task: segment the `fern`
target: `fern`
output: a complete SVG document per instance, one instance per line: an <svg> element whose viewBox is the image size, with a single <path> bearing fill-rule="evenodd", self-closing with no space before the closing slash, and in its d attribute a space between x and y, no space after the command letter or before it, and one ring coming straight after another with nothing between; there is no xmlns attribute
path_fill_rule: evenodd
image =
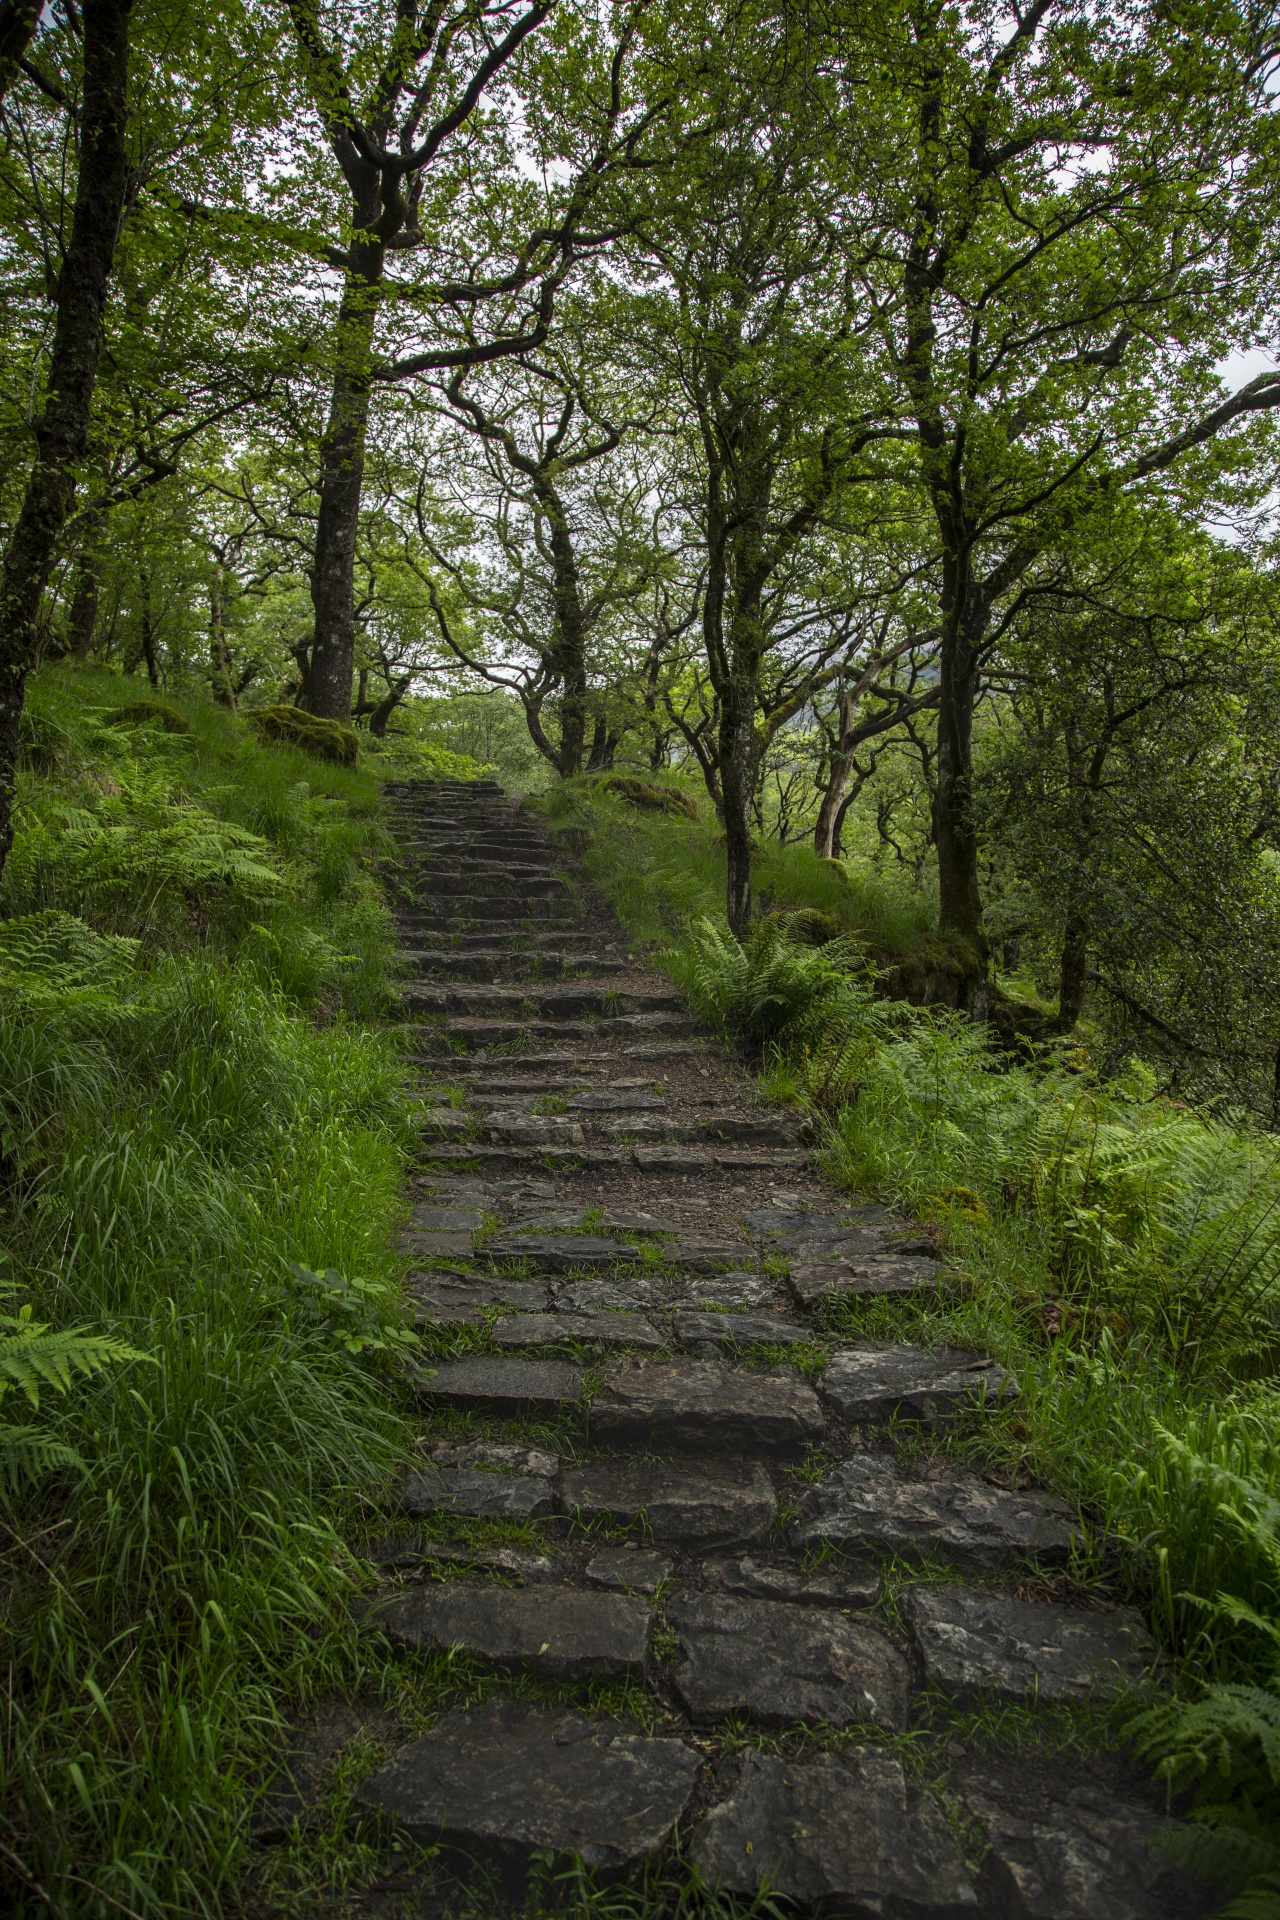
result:
<svg viewBox="0 0 1280 1920"><path fill-rule="evenodd" d="M32 1320L29 1305L16 1316L0 1314L0 1402L9 1391L22 1392L32 1409L38 1412L42 1390L49 1388L60 1394L69 1393L77 1377L90 1378L116 1363L147 1358L116 1338L73 1329L54 1330ZM0 1422L0 1491L10 1490L24 1479L31 1480L57 1467L81 1468L83 1464L73 1449L35 1427Z"/></svg>
<svg viewBox="0 0 1280 1920"><path fill-rule="evenodd" d="M856 936L846 935L817 948L796 935L781 918L764 919L743 942L705 916L693 923L688 947L664 956L692 995L722 1028L752 1041L800 1043L818 1034L839 1009L865 1005L871 995L868 987L853 976L865 968L865 951Z"/></svg>
<svg viewBox="0 0 1280 1920"><path fill-rule="evenodd" d="M98 934L73 915L53 909L0 922L0 981L9 989L40 997L80 993L112 993L135 968L140 942L122 937Z"/></svg>

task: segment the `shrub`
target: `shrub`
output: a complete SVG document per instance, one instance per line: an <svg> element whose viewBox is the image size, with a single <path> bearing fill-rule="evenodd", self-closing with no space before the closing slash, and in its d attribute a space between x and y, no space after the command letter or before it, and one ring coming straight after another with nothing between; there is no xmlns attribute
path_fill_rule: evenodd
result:
<svg viewBox="0 0 1280 1920"><path fill-rule="evenodd" d="M288 706L271 706L252 711L245 716L262 739L297 747L319 759L354 767L359 761L359 742L355 732L334 722Z"/></svg>

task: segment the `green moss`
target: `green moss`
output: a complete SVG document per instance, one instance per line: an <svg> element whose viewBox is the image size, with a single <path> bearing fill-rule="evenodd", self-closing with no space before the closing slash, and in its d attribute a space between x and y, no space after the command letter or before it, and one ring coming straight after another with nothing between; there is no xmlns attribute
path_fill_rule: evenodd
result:
<svg viewBox="0 0 1280 1920"><path fill-rule="evenodd" d="M262 740L298 747L317 758L349 766L359 764L359 743L355 732L336 723L288 706L271 706L251 712L245 716Z"/></svg>
<svg viewBox="0 0 1280 1920"><path fill-rule="evenodd" d="M676 787L620 774L609 774L594 783L597 791L615 795L641 811L664 813L692 820L700 818L698 806L692 796Z"/></svg>
<svg viewBox="0 0 1280 1920"><path fill-rule="evenodd" d="M175 707L149 699L142 699L126 704L108 718L107 725L130 725L153 724L170 734L190 734L193 730L190 722Z"/></svg>

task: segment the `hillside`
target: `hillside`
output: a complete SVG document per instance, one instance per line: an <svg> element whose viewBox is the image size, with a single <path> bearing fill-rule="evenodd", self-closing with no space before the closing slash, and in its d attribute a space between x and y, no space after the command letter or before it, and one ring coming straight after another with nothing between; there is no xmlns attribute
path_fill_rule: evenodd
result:
<svg viewBox="0 0 1280 1920"><path fill-rule="evenodd" d="M930 1901L963 1884L994 1900L1013 1820L1044 1817L1065 1847L1102 1780L1113 1822L1081 1920L1150 1826L1161 1796L1144 1767L1172 1753L1190 1779L1207 1738L1227 1762L1206 1798L1235 1794L1209 1863L1228 1887L1266 1868L1270 1807L1253 1763L1270 1709L1267 1627L1276 1610L1274 1398L1264 1366L1278 1253L1272 1142L1159 1097L1140 1068L1101 1084L1078 1043L1018 1059L960 1015L877 993L876 975L931 935L921 909L831 865L766 853L771 913L742 947L706 916L721 854L685 810L637 809L625 793L562 789L515 809L438 748L426 784L393 756L321 761L196 698L143 707L120 678L49 674L31 690L18 840L4 879L2 1038L8 1619L16 1686L6 1748L13 1896L34 1911L51 1883L66 1913L356 1912L388 1884L424 1914L490 1913L489 1896L411 1819L392 1851L374 1816L405 1807L405 1767L448 1755L460 1712L483 1716L508 1695L532 1720L494 1722L492 1766L516 1769L486 1816L490 1840L551 1816L534 1795L547 1714L626 1716L666 1811L624 1863L631 1893L547 1860L521 1897L528 1913L746 1915L772 1896L722 1857L774 1755L817 1783L824 1755L879 1751L917 1810ZM1163 1704L1095 1679L1076 1700L1029 1702L996 1670L959 1699L932 1650L929 1608L1010 1594L1079 1622L1153 1632L1170 1660ZM883 1489L856 1530L831 1524L839 1487L864 1457L904 1482L979 1489L991 1512L1046 1501L1062 1540L937 1549L891 1533ZM868 1715L762 1644L725 1680L715 1635L834 1619L883 1701ZM849 1896L888 1865L768 1853L779 1897ZM869 1340L895 1355L960 1353L959 1374L840 1384ZM478 1832L459 1756L435 1826ZM661 1486L633 1480L654 1443L676 1463ZM665 1384L653 1404L621 1391L629 1365ZM608 1794L587 1860L613 1861ZM589 1813L603 1758L567 1787ZM719 1378L714 1413L681 1383ZM1071 1815L1038 1779L1086 1796Z"/></svg>

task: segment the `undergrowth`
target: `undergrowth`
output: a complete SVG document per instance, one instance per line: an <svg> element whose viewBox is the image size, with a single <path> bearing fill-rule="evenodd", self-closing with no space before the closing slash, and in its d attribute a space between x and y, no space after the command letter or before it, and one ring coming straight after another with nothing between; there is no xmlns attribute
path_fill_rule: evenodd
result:
<svg viewBox="0 0 1280 1920"><path fill-rule="evenodd" d="M385 1028L365 1024L388 1005L391 935L376 872L387 856L376 776L256 742L238 718L199 701L180 701L189 732L132 717L107 725L138 689L119 677L84 673L37 677L26 724L17 841L0 890L0 1257L0 1457L5 1467L0 1558L7 1617L0 1904L63 1915L214 1915L241 1868L251 1790L279 1746L281 1715L329 1685L359 1682L364 1658L347 1608L367 1575L348 1546L408 1437L397 1379L414 1337L404 1318L394 1242L413 1121L402 1062Z"/></svg>

